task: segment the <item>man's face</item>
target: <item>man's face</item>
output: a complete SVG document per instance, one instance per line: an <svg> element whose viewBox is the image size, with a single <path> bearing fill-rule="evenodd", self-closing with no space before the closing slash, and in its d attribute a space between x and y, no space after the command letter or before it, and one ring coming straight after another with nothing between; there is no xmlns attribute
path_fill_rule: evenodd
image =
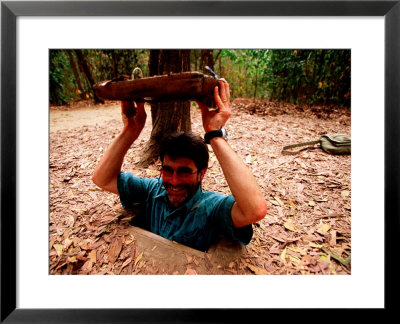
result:
<svg viewBox="0 0 400 324"><path fill-rule="evenodd" d="M183 157L175 159L171 159L169 155L165 155L163 163L162 174L163 183L168 195L170 205L175 208L179 206L194 195L198 187L204 176L206 170L199 172L193 160Z"/></svg>

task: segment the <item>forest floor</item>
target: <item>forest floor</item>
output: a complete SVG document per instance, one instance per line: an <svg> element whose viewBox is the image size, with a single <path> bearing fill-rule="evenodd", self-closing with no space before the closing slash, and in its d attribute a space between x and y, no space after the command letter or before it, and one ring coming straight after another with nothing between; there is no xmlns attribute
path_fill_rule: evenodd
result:
<svg viewBox="0 0 400 324"><path fill-rule="evenodd" d="M282 155L283 146L318 139L324 133L345 133L351 135L351 124L350 111L346 109L319 107L309 108L263 101L255 101L237 98L232 103L232 115L226 126L229 136L229 143L253 172L269 205L268 215L261 221L253 225L254 235L252 241L226 266L211 270L209 274L329 274L346 275L351 273L351 156L329 155L318 148L306 150L297 155ZM199 261L188 257L187 264L190 271L182 272L144 259L143 253L149 255L152 251L141 251L134 236L129 232L130 218L120 205L118 196L104 192L92 183L91 176L95 167L105 150L121 129L120 108L118 102L108 102L103 105L94 105L87 102L80 102L72 105L50 108L50 185L49 274L195 274ZM130 171L139 176L155 177L159 175L157 163L145 169L138 167L139 155L150 135L151 129L151 113L146 107L148 116L145 129L129 151L123 165L123 170ZM218 162L211 151L208 171L203 182L203 189L231 194ZM203 135L200 112L192 106L192 131Z"/></svg>

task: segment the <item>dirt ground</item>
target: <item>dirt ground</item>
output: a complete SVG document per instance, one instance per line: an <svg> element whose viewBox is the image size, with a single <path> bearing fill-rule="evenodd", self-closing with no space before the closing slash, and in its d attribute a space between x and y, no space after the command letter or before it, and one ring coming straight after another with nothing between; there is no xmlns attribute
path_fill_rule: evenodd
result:
<svg viewBox="0 0 400 324"><path fill-rule="evenodd" d="M351 127L350 112L346 109L319 107L313 108L242 99L235 99L232 104L232 115L226 127L229 135L229 142L255 175L269 205L268 215L260 222L253 225L254 235L252 241L236 256L226 264L210 268L209 274L351 274L351 156L329 155L318 148L303 151L297 155L282 155L282 146L318 139L324 133L345 133L350 135ZM152 260L151 251L142 249L135 236L130 231L129 221L132 215L123 210L116 195L104 192L92 183L91 176L95 167L105 150L121 129L120 109L118 102L108 102L103 105L94 105L89 102L79 102L69 107L50 107L50 159L49 163L50 179L49 274L196 274L201 267L201 259L186 255L185 270ZM150 135L151 129L151 111L146 107L148 116L145 128L126 156L122 169L140 176L155 177L159 175L157 164L144 169L138 167L139 155ZM229 188L224 178L218 162L211 152L208 172L203 183L203 189L230 194ZM192 106L192 131L203 135L200 112Z"/></svg>

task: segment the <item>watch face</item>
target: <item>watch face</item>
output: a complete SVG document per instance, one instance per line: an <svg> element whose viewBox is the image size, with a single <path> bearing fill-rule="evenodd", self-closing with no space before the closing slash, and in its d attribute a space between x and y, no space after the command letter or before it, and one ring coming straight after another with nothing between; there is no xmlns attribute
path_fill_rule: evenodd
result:
<svg viewBox="0 0 400 324"><path fill-rule="evenodd" d="M221 128L222 134L222 135L225 139L227 136L227 132L225 128L223 127Z"/></svg>

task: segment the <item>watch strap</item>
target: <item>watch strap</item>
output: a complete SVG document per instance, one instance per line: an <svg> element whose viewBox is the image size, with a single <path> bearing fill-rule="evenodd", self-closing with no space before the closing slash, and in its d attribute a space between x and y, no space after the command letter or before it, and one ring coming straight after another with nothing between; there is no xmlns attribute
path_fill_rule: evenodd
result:
<svg viewBox="0 0 400 324"><path fill-rule="evenodd" d="M221 129L216 130L208 132L205 134L204 139L206 144L210 144L210 140L215 137L224 137L226 136L226 132L223 126Z"/></svg>

